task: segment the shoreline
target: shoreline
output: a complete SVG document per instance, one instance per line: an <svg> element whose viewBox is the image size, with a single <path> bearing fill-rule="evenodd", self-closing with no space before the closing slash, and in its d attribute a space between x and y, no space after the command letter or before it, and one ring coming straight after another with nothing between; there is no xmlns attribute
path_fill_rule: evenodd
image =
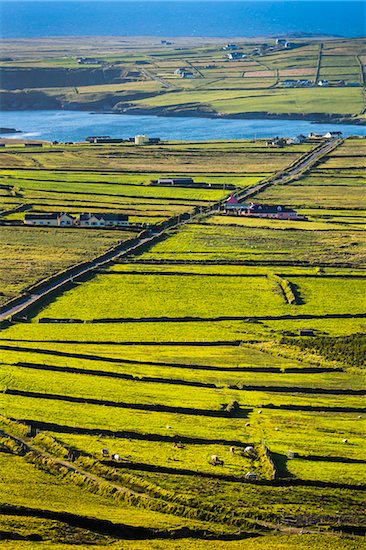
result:
<svg viewBox="0 0 366 550"><path fill-rule="evenodd" d="M200 110L199 108L187 109L180 109L178 110L166 108L140 108L136 107L130 108L127 107L122 110L114 110L90 111L90 114L109 114L137 116L154 116L168 118L206 118L218 120L293 120L304 121L316 124L345 124L357 126L362 126L366 125L366 119L361 119L334 114L328 115L324 113L312 113L308 114L286 113L252 112L232 113L218 113L214 111L206 110ZM73 112L77 109L71 109Z"/></svg>
<svg viewBox="0 0 366 550"><path fill-rule="evenodd" d="M192 108L175 108L178 106L162 107L141 108L134 106L126 105L118 110L111 108L92 110L85 105L79 105L83 108L76 109L75 104L72 106L41 106L18 109L0 109L0 113L32 111L32 112L49 111L71 112L88 113L94 115L114 115L121 116L125 115L132 116L154 116L162 118L196 118L218 120L260 120L299 121L308 122L312 124L330 124L360 126L366 126L366 118L362 119L354 117L337 114L313 113L305 114L287 113L251 112L231 113L219 113L212 110L208 107L202 109L196 105L192 105ZM15 133L22 133L18 131Z"/></svg>

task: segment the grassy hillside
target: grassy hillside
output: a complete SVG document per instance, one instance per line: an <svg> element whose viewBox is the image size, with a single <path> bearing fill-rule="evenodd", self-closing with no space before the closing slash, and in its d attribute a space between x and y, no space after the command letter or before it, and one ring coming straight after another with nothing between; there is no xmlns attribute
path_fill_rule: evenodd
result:
<svg viewBox="0 0 366 550"><path fill-rule="evenodd" d="M365 263L363 239L361 158L365 140L349 138L307 173L289 183L272 185L252 200L292 206L308 217L303 221L285 221L225 215L223 211L197 218L167 233L166 238L138 256L130 256L98 271L87 281L79 281L32 311L26 322L3 323L0 334L1 370L0 462L3 480L1 535L10 549L41 546L66 550L72 546L140 550L151 548L280 550L308 548L354 550L362 547L365 523L360 513L364 501L366 466L364 457L365 391L363 356L365 324ZM260 142L165 144L158 148L63 146L56 155L51 147L41 153L7 148L0 155L4 173L3 202L20 199L34 210L93 208L123 209L134 217L139 207L151 221L196 208L228 195L228 189L149 186L150 178L165 172L217 183L227 181L242 189L280 170L311 149L310 145L269 150ZM9 292L20 292L27 281L98 250L123 232L81 230L49 228L25 228L18 223L22 215L4 213L11 254L24 278L15 284L6 266L3 280L12 282ZM71 157L76 160L71 170L66 165ZM304 329L313 331L313 336L303 336Z"/></svg>
<svg viewBox="0 0 366 550"><path fill-rule="evenodd" d="M238 51L246 57L228 60L224 40L194 39L179 39L173 44L164 46L155 39L130 39L121 44L110 38L101 38L93 45L86 39L76 38L71 44L69 39L49 41L3 41L3 51L10 54L0 64L2 87L0 91L3 109L39 107L85 109L113 109L120 112L186 115L254 117L262 116L306 118L317 120L362 120L364 111L365 40L361 39L290 39L290 47L277 46L273 37L255 41L239 39L236 43ZM77 63L80 56L97 58L97 63L92 66ZM191 78L182 78L175 71L182 67L191 73ZM324 81L329 83L325 86L319 86Z"/></svg>

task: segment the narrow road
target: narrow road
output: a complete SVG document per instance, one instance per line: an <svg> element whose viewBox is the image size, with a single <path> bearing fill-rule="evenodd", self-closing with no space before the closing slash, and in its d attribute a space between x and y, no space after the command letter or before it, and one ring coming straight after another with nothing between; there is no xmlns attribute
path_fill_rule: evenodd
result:
<svg viewBox="0 0 366 550"><path fill-rule="evenodd" d="M322 146L300 158L298 162L286 169L278 175L255 185L254 186L232 194L240 201L253 196L271 186L278 183L290 182L293 179L312 166L334 149L340 145L343 141L342 139L332 139L323 144ZM217 206L223 205L226 199L225 199L214 205Z"/></svg>
<svg viewBox="0 0 366 550"><path fill-rule="evenodd" d="M173 85L169 82L162 78L155 75L150 71L149 71L146 69L140 69L141 73L146 77L151 80L155 81L161 84L163 87L168 88L173 88Z"/></svg>
<svg viewBox="0 0 366 550"><path fill-rule="evenodd" d="M163 231L151 233L151 236L143 238L137 238L136 241L126 248L121 249L121 244L115 248L90 262L85 266L82 265L78 268L72 267L58 277L54 278L47 284L34 292L23 297L15 304L3 307L0 314L0 321L4 320L12 316L23 312L30 307L36 304L48 296L62 290L66 286L71 283L80 276L85 275L119 257L125 255L139 252L147 243L152 244L159 239Z"/></svg>
<svg viewBox="0 0 366 550"><path fill-rule="evenodd" d="M211 214L218 210L224 203L226 199L210 206L202 207L199 213L188 217L183 220L179 217L177 221L160 230L152 230L150 235L143 237L137 237L135 241L124 247L123 243L106 253L83 265L71 267L64 272L50 279L49 283L41 286L31 294L26 294L7 306L0 307L0 322L22 313L26 313L28 309L41 303L48 297L61 291L79 277L87 274L91 274L94 270L107 264L111 261L124 256L141 252L142 250L155 244L169 230L184 224L198 216ZM290 180L297 176L304 170L309 168L341 143L341 139L328 141L314 151L307 154L291 167L283 172L278 176L241 191L235 194L238 200L243 200L252 196L275 184Z"/></svg>

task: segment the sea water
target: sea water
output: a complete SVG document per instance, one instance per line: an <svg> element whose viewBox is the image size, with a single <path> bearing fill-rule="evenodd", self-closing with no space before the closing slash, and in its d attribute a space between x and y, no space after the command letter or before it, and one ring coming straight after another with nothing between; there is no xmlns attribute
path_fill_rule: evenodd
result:
<svg viewBox="0 0 366 550"><path fill-rule="evenodd" d="M307 135L311 132L324 133L330 130L341 131L344 136L354 135L365 136L365 126L346 124L319 124L304 120L267 120L211 119L195 117L162 117L143 115L95 114L77 111L55 111L9 111L0 113L1 127L14 128L23 131L18 134L3 134L4 137L68 141L80 141L91 135L108 135L112 137L131 137L137 134L146 134L150 137L159 137L166 140L186 140L245 139L266 138L278 136L290 137L300 134Z"/></svg>
<svg viewBox="0 0 366 550"><path fill-rule="evenodd" d="M361 1L343 0L298 1L294 0L218 1L128 1L19 1L12 1L0 1L0 33L3 38L25 38L55 36L159 36L171 37L180 36L225 37L279 35L299 33L354 37L365 35L365 4Z"/></svg>

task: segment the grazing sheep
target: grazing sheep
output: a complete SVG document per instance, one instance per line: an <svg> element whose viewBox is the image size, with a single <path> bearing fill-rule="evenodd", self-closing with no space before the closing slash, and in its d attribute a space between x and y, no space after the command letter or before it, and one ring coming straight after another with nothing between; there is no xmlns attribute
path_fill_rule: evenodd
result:
<svg viewBox="0 0 366 550"><path fill-rule="evenodd" d="M277 427L274 428L275 431L279 431L279 428Z"/></svg>
<svg viewBox="0 0 366 550"><path fill-rule="evenodd" d="M172 429L172 427L168 425L166 425L166 429Z"/></svg>
<svg viewBox="0 0 366 550"><path fill-rule="evenodd" d="M262 410L258 410L258 414L262 414Z"/></svg>
<svg viewBox="0 0 366 550"><path fill-rule="evenodd" d="M108 448L103 448L101 452L102 456L105 457L109 456L110 455L109 450Z"/></svg>
<svg viewBox="0 0 366 550"><path fill-rule="evenodd" d="M231 446L233 447L230 447L229 451L231 454L235 454L235 447Z"/></svg>
<svg viewBox="0 0 366 550"><path fill-rule="evenodd" d="M210 461L212 465L217 466L215 465L219 465L223 466L224 464L223 460L220 460L218 456L216 455L212 455L211 457L211 461Z"/></svg>
<svg viewBox="0 0 366 550"><path fill-rule="evenodd" d="M248 421L245 425L245 427L250 427L250 423Z"/></svg>
<svg viewBox="0 0 366 550"><path fill-rule="evenodd" d="M120 461L120 455L118 454L113 454L111 458L115 461L118 462Z"/></svg>
<svg viewBox="0 0 366 550"><path fill-rule="evenodd" d="M258 479L258 475L256 473L248 472L245 475L245 479L251 481L256 480Z"/></svg>
<svg viewBox="0 0 366 550"><path fill-rule="evenodd" d="M254 452L254 447L252 446L248 446L244 448L244 453L245 453L249 454Z"/></svg>
<svg viewBox="0 0 366 550"><path fill-rule="evenodd" d="M342 442L346 444L348 443L348 439L343 439Z"/></svg>

